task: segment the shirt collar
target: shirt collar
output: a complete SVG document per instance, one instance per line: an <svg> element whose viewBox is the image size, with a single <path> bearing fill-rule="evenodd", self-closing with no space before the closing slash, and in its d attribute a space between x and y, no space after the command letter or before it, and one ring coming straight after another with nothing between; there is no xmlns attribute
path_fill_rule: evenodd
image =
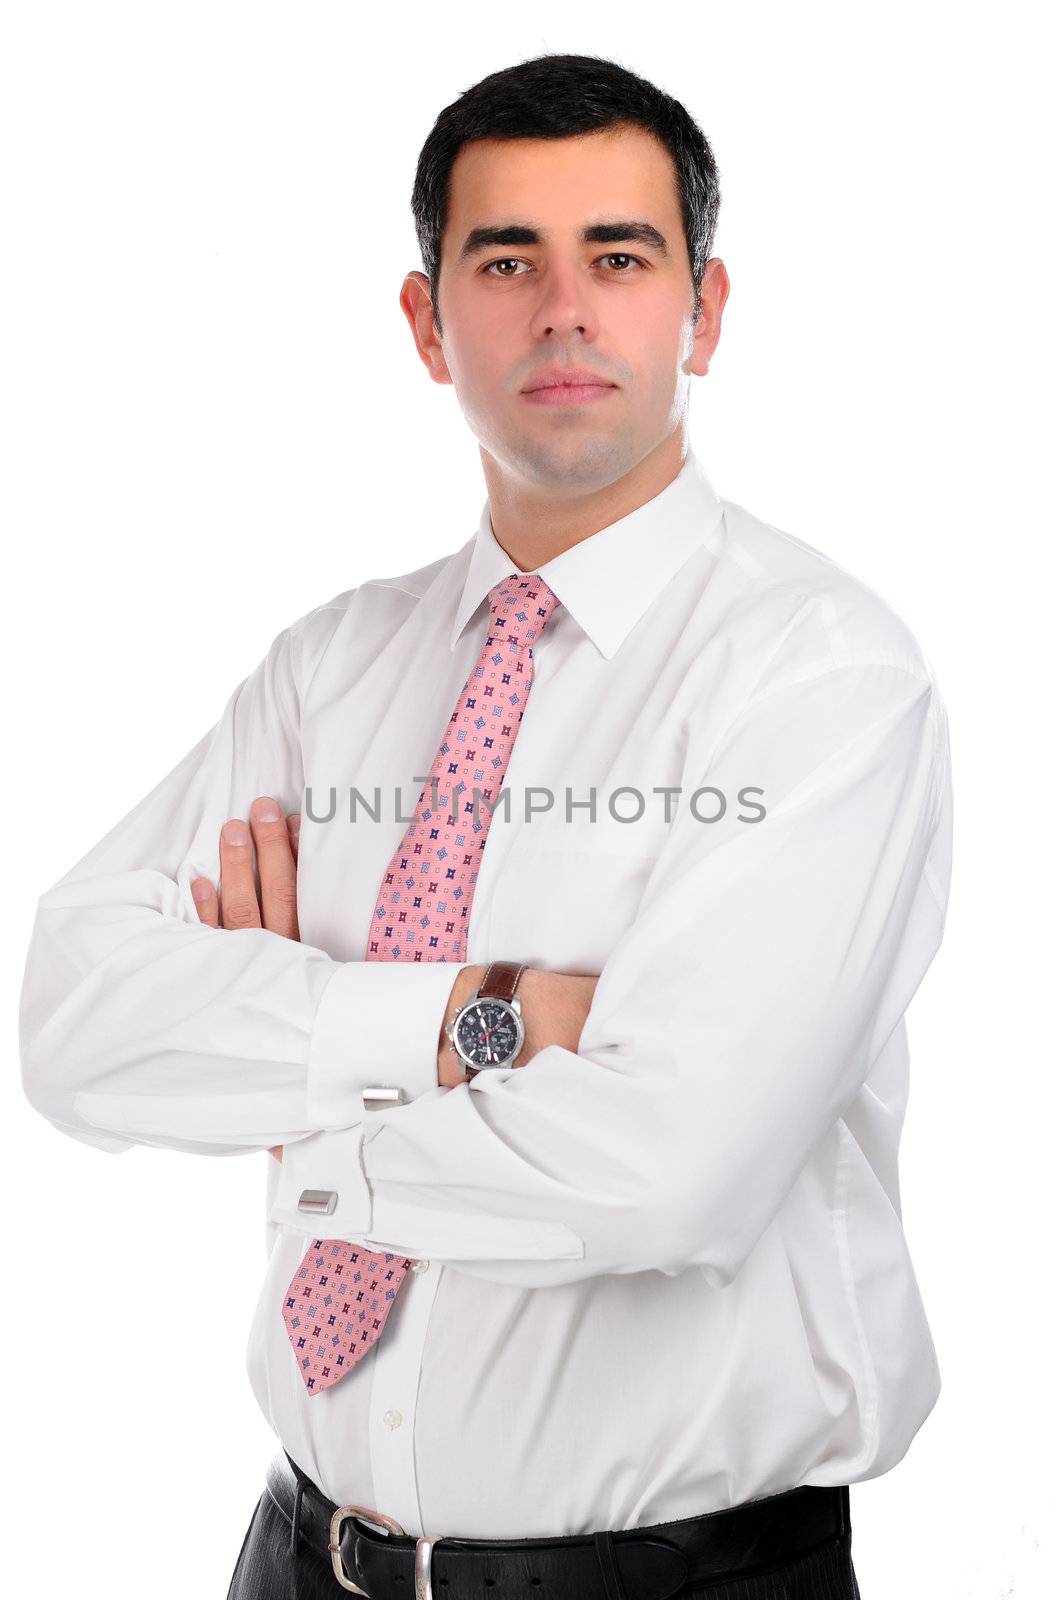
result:
<svg viewBox="0 0 1063 1600"><path fill-rule="evenodd" d="M689 448L680 471L659 493L623 517L592 534L535 569L605 658L611 658L662 590L699 545L706 543L722 521L722 502L697 458ZM518 569L494 536L488 499L484 504L476 534L472 540L467 574L456 610L450 640L451 651L495 584Z"/></svg>

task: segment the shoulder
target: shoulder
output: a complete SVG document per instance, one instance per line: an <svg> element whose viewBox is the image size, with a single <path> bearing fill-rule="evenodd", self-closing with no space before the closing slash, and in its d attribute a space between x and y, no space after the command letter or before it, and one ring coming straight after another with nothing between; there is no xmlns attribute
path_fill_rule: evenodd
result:
<svg viewBox="0 0 1063 1600"><path fill-rule="evenodd" d="M721 560L730 567L734 612L760 628L763 652L760 691L778 686L791 678L839 667L891 667L930 683L934 677L932 665L907 620L881 592L833 559L825 551L761 519L735 502L724 501L724 536L720 549Z"/></svg>
<svg viewBox="0 0 1063 1600"><path fill-rule="evenodd" d="M402 574L368 579L337 593L309 610L287 626L277 638L288 643L301 673L311 673L337 636L347 632L362 640L381 640L400 623L455 558L454 554L448 554Z"/></svg>

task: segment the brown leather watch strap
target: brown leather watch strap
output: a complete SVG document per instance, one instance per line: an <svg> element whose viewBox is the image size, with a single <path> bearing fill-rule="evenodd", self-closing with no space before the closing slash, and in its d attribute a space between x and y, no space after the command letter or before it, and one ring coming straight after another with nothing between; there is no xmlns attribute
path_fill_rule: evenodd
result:
<svg viewBox="0 0 1063 1600"><path fill-rule="evenodd" d="M527 969L527 964L507 961L495 961L488 966L481 984L477 992L477 998L496 998L512 1003L516 995L517 986L520 976Z"/></svg>

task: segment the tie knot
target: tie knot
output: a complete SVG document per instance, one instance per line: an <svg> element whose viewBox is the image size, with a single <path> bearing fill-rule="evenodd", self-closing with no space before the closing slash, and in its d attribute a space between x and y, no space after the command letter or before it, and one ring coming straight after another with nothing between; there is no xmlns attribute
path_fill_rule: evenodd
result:
<svg viewBox="0 0 1063 1600"><path fill-rule="evenodd" d="M490 592L491 626L493 630L513 635L522 646L534 646L559 602L558 598L538 574L514 572L493 587Z"/></svg>

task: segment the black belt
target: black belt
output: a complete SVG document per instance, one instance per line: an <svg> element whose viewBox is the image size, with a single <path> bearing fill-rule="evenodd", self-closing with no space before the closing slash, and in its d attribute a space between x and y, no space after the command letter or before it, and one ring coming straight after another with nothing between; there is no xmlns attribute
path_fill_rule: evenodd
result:
<svg viewBox="0 0 1063 1600"><path fill-rule="evenodd" d="M324 1559L330 1556L338 1586L354 1594L434 1600L451 1600L527 1600L557 1600L575 1595L597 1600L667 1600L683 1586L754 1575L791 1562L812 1549L848 1540L851 1530L848 1486L805 1485L708 1514L625 1530L550 1538L479 1540L447 1536L409 1536L394 1519L375 1509L361 1506L337 1507L283 1450L268 1466L267 1488L292 1526L293 1548L301 1535Z"/></svg>

